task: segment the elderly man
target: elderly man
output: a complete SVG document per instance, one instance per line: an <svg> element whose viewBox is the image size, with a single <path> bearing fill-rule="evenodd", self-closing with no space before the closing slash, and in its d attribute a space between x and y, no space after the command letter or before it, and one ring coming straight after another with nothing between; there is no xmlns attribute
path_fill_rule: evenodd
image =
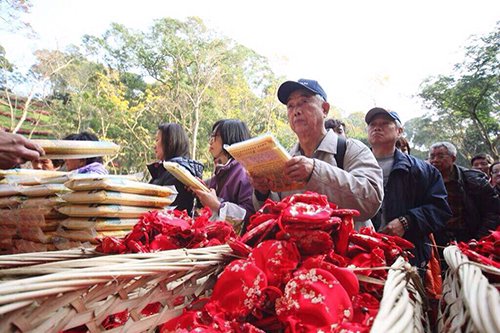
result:
<svg viewBox="0 0 500 333"><path fill-rule="evenodd" d="M436 235L436 242L440 245L445 245L449 240L467 241L473 238L478 238L488 234L490 230L494 230L499 225L499 198L489 183L485 173L477 170L469 169L454 164L456 157L457 151L454 145L448 142L438 142L431 145L429 154L430 163L438 169L441 173L448 193L447 200L454 215L446 222L446 230Z"/></svg>
<svg viewBox="0 0 500 333"><path fill-rule="evenodd" d="M305 79L284 82L278 89L278 98L287 108L287 116L290 127L298 137L298 142L290 151L292 158L286 163L285 172L293 181L306 181L305 187L299 190L276 193L269 191L270 183L263 177L253 177L251 180L254 187L254 207L259 208L264 200L269 197L278 200L294 192L313 191L326 195L329 201L336 203L341 207L357 209L360 213L355 222L355 227L370 225L369 219L378 211L383 198L382 173L373 155L367 147L358 140L350 139L345 140L342 148L338 145L339 137L333 130L325 130L324 121L328 113L330 105L326 100L327 95L317 81ZM335 156L338 152L343 158L343 168L338 167ZM344 153L340 152L344 148Z"/></svg>
<svg viewBox="0 0 500 333"><path fill-rule="evenodd" d="M44 150L39 145L20 135L6 132L0 129L0 169L8 169L13 167L18 164L20 164L37 159L45 154Z"/></svg>
<svg viewBox="0 0 500 333"><path fill-rule="evenodd" d="M438 170L426 162L404 153L397 149L396 144L401 136L402 126L398 114L394 111L388 111L382 108L377 107L370 110L366 115L368 141L372 147L372 151L383 171L384 187L385 195L381 209L372 220L377 230L390 235L398 235L412 242L416 246L413 251L414 257L409 260L412 264L421 269L422 274L430 256L429 235L443 229L451 214L446 198L446 190L441 176Z"/></svg>

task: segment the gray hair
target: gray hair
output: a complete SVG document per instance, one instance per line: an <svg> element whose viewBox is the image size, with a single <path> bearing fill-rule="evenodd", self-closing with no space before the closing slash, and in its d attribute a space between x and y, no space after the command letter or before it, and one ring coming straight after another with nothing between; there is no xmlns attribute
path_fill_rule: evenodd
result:
<svg viewBox="0 0 500 333"><path fill-rule="evenodd" d="M324 98L319 94L315 94L314 97L321 103L326 102Z"/></svg>
<svg viewBox="0 0 500 333"><path fill-rule="evenodd" d="M452 155L452 156L456 157L457 153L457 149L456 148L452 143L444 141L440 141L442 142L437 142L431 145L429 149L430 150L431 150L443 147L447 149L448 154Z"/></svg>
<svg viewBox="0 0 500 333"><path fill-rule="evenodd" d="M403 128L403 125L398 120L394 119L394 121L397 127L399 128Z"/></svg>

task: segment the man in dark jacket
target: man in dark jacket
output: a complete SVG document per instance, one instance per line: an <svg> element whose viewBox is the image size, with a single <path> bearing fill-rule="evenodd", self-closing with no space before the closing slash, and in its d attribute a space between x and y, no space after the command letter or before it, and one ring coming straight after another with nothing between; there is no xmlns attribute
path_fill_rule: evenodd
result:
<svg viewBox="0 0 500 333"><path fill-rule="evenodd" d="M467 241L473 238L477 239L488 234L490 230L494 230L499 225L499 198L492 187L489 183L486 174L478 170L468 169L454 164L456 157L457 151L454 145L448 142L438 142L431 145L429 152L430 163L438 169L441 173L448 193L447 200L454 215L446 222L446 229L436 235L436 244L445 246L449 240Z"/></svg>
<svg viewBox="0 0 500 333"><path fill-rule="evenodd" d="M402 131L402 125L397 113L376 107L370 110L364 119L368 125L368 140L372 148L373 153L383 171L385 195L381 209L372 220L375 227L379 232L400 236L412 242L416 246L413 251L414 257L409 260L411 264L421 269L419 273L423 274L430 255L429 242L429 234L443 229L451 214L450 209L446 201L446 192L442 178L438 170L429 164L410 155L403 153L395 147Z"/></svg>

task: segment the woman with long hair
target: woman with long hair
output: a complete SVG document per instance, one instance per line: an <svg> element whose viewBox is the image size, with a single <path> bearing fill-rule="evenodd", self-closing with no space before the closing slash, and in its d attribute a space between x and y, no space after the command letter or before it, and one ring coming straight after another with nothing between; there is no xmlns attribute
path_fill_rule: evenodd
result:
<svg viewBox="0 0 500 333"><path fill-rule="evenodd" d="M202 177L203 164L197 160L190 159L189 148L189 140L186 133L178 123L163 123L158 126L156 134L154 148L156 161L147 166L152 178L150 183L163 186L174 185L178 193L176 198L172 205L179 210L187 210L188 214L192 213L194 198L192 193L187 190L184 185L162 166L164 161L175 162L187 169L194 177Z"/></svg>

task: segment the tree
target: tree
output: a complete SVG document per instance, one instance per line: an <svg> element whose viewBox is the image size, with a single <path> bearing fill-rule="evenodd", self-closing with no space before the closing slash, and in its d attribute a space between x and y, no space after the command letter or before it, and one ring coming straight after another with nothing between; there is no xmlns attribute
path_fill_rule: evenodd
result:
<svg viewBox="0 0 500 333"><path fill-rule="evenodd" d="M35 131L42 117L42 113L37 113L32 104L34 100L41 100L47 94L47 85L54 75L70 64L74 60L69 57L65 57L61 52L55 51L50 52L45 50L41 50L34 52L37 59L37 63L31 67L27 74L23 74L15 70L15 66L10 63L0 52L0 57L1 65L0 69L3 78L1 82L2 95L7 102L11 120L10 122L9 131L16 133L20 131L24 123L27 119L34 123L30 135ZM22 99L22 106L19 102L16 90L26 91L26 97ZM20 108L21 114L17 114Z"/></svg>
<svg viewBox="0 0 500 333"><path fill-rule="evenodd" d="M459 117L452 115L446 117L442 117L440 121L434 121L431 115L427 115L419 118L415 118L410 120L405 123L404 132L408 141L413 142L412 154L420 158L425 159L428 155L428 150L431 144L440 141L445 141L452 142L457 148L457 163L465 166L469 166L470 151L475 152L478 136L471 133L475 128L463 122L459 121Z"/></svg>
<svg viewBox="0 0 500 333"><path fill-rule="evenodd" d="M361 111L357 111L351 113L346 120L346 127L348 128L347 135L350 137L355 138L359 140L368 145L366 131L365 114Z"/></svg>
<svg viewBox="0 0 500 333"><path fill-rule="evenodd" d="M220 118L232 117L246 121L253 134L273 132L286 147L291 147L295 140L287 124L285 107L276 101L276 89L281 79L275 77L268 64L267 59L249 49L206 28L199 19L192 18L183 22L166 18L158 21L147 31L137 31L115 24L101 37L85 36L82 46L71 46L66 51L40 50L36 52L37 62L31 69L29 77L33 82L43 80L34 97L42 98L50 108L52 125L58 129L55 133L57 139L69 133L89 130L97 134L100 139L114 141L122 147L117 155L104 161L117 173L129 173L146 170L146 163L154 160L152 145L158 124L164 122L177 122L184 126L191 139L193 156L206 164L206 174L210 173L212 159L206 148L212 124Z"/></svg>
<svg viewBox="0 0 500 333"><path fill-rule="evenodd" d="M463 149L463 153L467 158L477 152L485 152L491 154L495 159L499 159L500 127L500 57L500 20L493 31L485 36L473 39L471 44L465 48L465 59L460 63L456 65L453 73L449 75L443 75L425 80L419 95L424 101L424 105L433 112L423 121L430 125L441 129L438 136L442 138L445 133L449 135L445 139L452 140L455 144ZM421 140L418 144L424 144ZM415 138L419 137L415 133ZM475 142L470 142L472 138Z"/></svg>
<svg viewBox="0 0 500 333"><path fill-rule="evenodd" d="M70 65L51 76L51 94L49 101L55 125L62 130L58 134L59 138L67 134L87 130L94 132L102 140L111 140L120 145L121 149L117 155L106 159L107 166L119 173L128 173L146 170L144 162L149 160L150 134L150 128L147 123L146 105L150 95L147 84L136 74L118 71L87 59L75 47L63 56L73 59Z"/></svg>
<svg viewBox="0 0 500 333"><path fill-rule="evenodd" d="M0 44L0 70L2 75L0 75L0 87L2 90L5 89L6 84L8 80L9 75L13 72L14 68L14 65L7 59L5 50Z"/></svg>
<svg viewBox="0 0 500 333"><path fill-rule="evenodd" d="M159 122L178 122L185 128L191 139L191 150L192 156L210 164L211 159L205 149L213 122L223 117L234 117L244 120L255 135L269 130L284 138L289 138L286 131L281 131L286 123L285 108L277 103L275 96L278 79L274 76L265 58L251 50L207 28L199 18L189 18L185 21L166 18L155 21L147 32L132 30L122 25L112 24L111 29L105 32L102 37L84 36L84 48L92 54L95 61L102 62L105 67L123 73L136 73L144 81L155 81L148 86L150 94L142 117L148 120L152 138Z"/></svg>

